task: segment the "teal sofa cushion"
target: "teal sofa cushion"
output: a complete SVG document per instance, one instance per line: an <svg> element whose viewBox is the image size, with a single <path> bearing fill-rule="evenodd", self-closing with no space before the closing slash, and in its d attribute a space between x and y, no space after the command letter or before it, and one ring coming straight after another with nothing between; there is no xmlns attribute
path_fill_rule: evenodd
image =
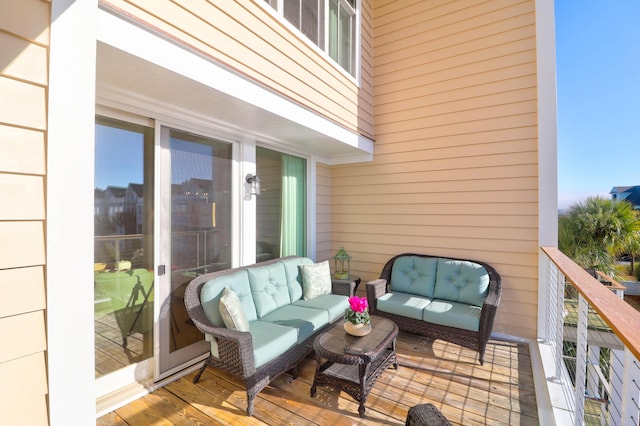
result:
<svg viewBox="0 0 640 426"><path fill-rule="evenodd" d="M297 329L297 339L298 343L302 342L328 323L328 312L325 310L303 307L296 305L287 305L277 309L262 317L260 321L273 323Z"/></svg>
<svg viewBox="0 0 640 426"><path fill-rule="evenodd" d="M284 265L290 299L293 303L302 297L302 277L299 265L310 264L314 262L308 258L286 258L279 261Z"/></svg>
<svg viewBox="0 0 640 426"><path fill-rule="evenodd" d="M391 277L391 291L407 293L424 296L430 298L434 298L434 287L436 279L437 258L425 258L417 256L403 256L394 261Z"/></svg>
<svg viewBox="0 0 640 426"><path fill-rule="evenodd" d="M489 275L483 266L473 262L440 258L438 261L434 297L440 299L468 304L481 307L487 294L490 279Z"/></svg>
<svg viewBox="0 0 640 426"><path fill-rule="evenodd" d="M296 328L284 326L279 324L257 320L249 323L252 339L255 367L257 368L279 356L297 344L298 332Z"/></svg>
<svg viewBox="0 0 640 426"><path fill-rule="evenodd" d="M400 292L393 292L391 293L387 293L377 299L377 309L381 311L389 313L419 320L423 320L423 311L432 301L428 298L412 294Z"/></svg>
<svg viewBox="0 0 640 426"><path fill-rule="evenodd" d="M285 270L283 263L278 262L268 265L247 269L252 294L258 317L259 319L280 307L291 303Z"/></svg>
<svg viewBox="0 0 640 426"><path fill-rule="evenodd" d="M462 303L434 299L424 310L423 320L431 323L473 331L479 331L479 327L481 307Z"/></svg>
<svg viewBox="0 0 640 426"><path fill-rule="evenodd" d="M237 295L240 302L241 308L247 320L250 322L257 319L257 314L252 295L247 272L246 270L242 270L236 272L214 278L205 283L201 289L200 298L201 304L207 318L214 324L220 327L224 327L225 325L219 309L220 299L222 296L224 288L228 287Z"/></svg>
<svg viewBox="0 0 640 426"><path fill-rule="evenodd" d="M349 307L348 298L347 296L332 294L320 296L309 300L300 299L292 303L295 305L310 308L321 309L328 312L329 322L333 322L335 320L344 316L345 310Z"/></svg>

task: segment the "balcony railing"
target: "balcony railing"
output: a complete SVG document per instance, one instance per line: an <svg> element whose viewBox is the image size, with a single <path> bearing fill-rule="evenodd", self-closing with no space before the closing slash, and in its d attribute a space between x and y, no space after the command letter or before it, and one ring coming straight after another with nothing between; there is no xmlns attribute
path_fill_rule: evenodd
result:
<svg viewBox="0 0 640 426"><path fill-rule="evenodd" d="M540 291L545 295L538 300L547 310L541 309L540 333L542 337L540 351L543 357L547 384L557 425L639 425L640 414L640 313L616 294L616 286L605 285L576 264L556 248L543 246L541 264L542 269Z"/></svg>

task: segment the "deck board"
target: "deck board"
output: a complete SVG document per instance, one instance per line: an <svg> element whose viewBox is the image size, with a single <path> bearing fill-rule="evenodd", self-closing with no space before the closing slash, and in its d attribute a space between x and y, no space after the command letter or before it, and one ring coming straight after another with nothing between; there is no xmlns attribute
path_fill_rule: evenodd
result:
<svg viewBox="0 0 640 426"><path fill-rule="evenodd" d="M185 424L230 425L281 425L285 424L324 425L404 425L408 409L416 404L433 403L454 425L538 425L536 401L529 349L526 344L493 340L488 343L483 367L479 364L475 352L450 343L439 341L431 342L419 336L400 333L397 346L399 369L390 368L381 375L370 394L366 404L366 418L362 419L358 416L358 404L347 394L328 386L320 386L315 397L309 395L316 362L313 356L307 357L300 365L297 380L286 373L277 378L256 397L254 417L246 417L246 395L241 382L224 372L208 367L197 385L192 383L195 372L179 379L154 392L97 419L97 425L102 426Z"/></svg>

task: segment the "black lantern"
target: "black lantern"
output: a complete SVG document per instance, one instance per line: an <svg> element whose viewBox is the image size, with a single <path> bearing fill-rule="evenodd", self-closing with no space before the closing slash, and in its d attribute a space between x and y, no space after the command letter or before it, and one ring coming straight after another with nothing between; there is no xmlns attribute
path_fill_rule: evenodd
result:
<svg viewBox="0 0 640 426"><path fill-rule="evenodd" d="M344 249L344 247L341 247L334 257L334 275L335 279L346 280L348 279L350 270L350 261L351 257Z"/></svg>

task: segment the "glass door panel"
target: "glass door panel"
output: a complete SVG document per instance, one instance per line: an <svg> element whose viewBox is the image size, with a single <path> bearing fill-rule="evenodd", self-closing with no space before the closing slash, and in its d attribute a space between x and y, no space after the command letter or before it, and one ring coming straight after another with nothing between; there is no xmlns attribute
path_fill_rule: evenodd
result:
<svg viewBox="0 0 640 426"><path fill-rule="evenodd" d="M162 150L165 157L161 162L161 183L163 195L161 201L161 231L160 256L166 272L162 277L159 339L160 355L159 364L160 376L169 374L175 369L206 352L208 348L203 336L191 322L184 306L184 292L187 285L193 278L201 274L229 268L231 264L231 191L232 145L180 131L163 128L161 145L168 148Z"/></svg>
<svg viewBox="0 0 640 426"><path fill-rule="evenodd" d="M95 155L94 228L94 289L95 377L99 378L126 367L151 358L153 354L153 298L154 277L153 216L152 211L154 191L153 182L153 129L108 118L98 117L96 121Z"/></svg>
<svg viewBox="0 0 640 426"><path fill-rule="evenodd" d="M256 261L261 262L272 258L293 255L306 256L306 159L282 153L261 147L256 147L256 166L257 174L260 178L262 191L260 196L256 198L257 219L256 228Z"/></svg>

